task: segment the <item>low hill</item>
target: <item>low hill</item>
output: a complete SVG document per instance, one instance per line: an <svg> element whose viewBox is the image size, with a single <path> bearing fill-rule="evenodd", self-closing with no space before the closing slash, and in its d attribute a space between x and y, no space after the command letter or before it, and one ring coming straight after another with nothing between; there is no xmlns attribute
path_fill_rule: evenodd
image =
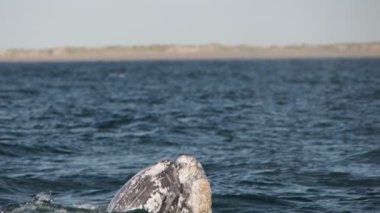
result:
<svg viewBox="0 0 380 213"><path fill-rule="evenodd" d="M136 46L111 46L94 48L80 47L69 47L41 49L11 49L0 52L0 61L87 61L110 60L158 60L185 59L259 59L297 58L380 58L380 42L372 42L370 43L348 43L317 45L310 45L306 44L282 46L263 46L243 45L231 46L219 44L195 45L158 45Z"/></svg>

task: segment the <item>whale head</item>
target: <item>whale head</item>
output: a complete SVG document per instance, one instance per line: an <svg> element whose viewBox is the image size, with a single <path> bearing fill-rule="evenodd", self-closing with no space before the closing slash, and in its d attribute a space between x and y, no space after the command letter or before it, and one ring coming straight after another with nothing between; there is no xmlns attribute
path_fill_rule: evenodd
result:
<svg viewBox="0 0 380 213"><path fill-rule="evenodd" d="M204 170L202 166L196 158L190 155L182 155L177 158L176 163L176 164L178 168L179 179L181 183L181 184L188 185L190 184L196 180L202 178L206 178L206 176Z"/></svg>
<svg viewBox="0 0 380 213"><path fill-rule="evenodd" d="M211 213L211 187L209 182L205 174L203 167L195 157L188 155L181 155L176 161L178 173L179 180L182 186L182 195L180 199L183 200L183 204L178 205L191 210L190 212L197 213Z"/></svg>

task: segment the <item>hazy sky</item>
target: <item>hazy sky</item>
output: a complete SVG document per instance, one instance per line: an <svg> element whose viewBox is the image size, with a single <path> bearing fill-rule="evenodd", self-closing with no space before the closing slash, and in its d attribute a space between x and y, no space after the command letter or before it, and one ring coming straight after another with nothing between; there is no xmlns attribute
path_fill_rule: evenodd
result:
<svg viewBox="0 0 380 213"><path fill-rule="evenodd" d="M380 41L380 0L185 0L137 0L133 1L125 0L0 0L0 49L17 48L38 48L64 46L93 46L116 45L153 44L201 44L213 42L228 44L256 44L260 45L308 43L356 42L367 41Z"/></svg>

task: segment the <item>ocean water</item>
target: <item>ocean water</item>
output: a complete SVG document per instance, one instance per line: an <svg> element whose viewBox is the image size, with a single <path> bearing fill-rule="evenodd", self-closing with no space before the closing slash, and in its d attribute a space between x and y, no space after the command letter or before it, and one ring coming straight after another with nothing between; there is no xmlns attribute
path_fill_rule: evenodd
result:
<svg viewBox="0 0 380 213"><path fill-rule="evenodd" d="M316 60L191 61L165 61L66 63L0 63L0 208L4 212L103 212L108 203L120 187L139 170L163 159L174 159L183 153L193 154L200 160L211 182L213 191L213 212L380 212L380 59L342 59ZM33 198L36 194L47 195L46 200Z"/></svg>

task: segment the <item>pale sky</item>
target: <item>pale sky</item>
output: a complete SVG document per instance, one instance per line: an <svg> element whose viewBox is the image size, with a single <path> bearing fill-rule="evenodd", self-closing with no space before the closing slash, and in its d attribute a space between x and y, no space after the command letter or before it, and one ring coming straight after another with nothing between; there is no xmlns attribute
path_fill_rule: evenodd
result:
<svg viewBox="0 0 380 213"><path fill-rule="evenodd" d="M193 44L218 43L229 44L278 45L308 43L317 44L323 43L380 41L380 0L185 0L53 0L0 0L0 49L19 48L39 48L69 46L138 45L159 44Z"/></svg>

